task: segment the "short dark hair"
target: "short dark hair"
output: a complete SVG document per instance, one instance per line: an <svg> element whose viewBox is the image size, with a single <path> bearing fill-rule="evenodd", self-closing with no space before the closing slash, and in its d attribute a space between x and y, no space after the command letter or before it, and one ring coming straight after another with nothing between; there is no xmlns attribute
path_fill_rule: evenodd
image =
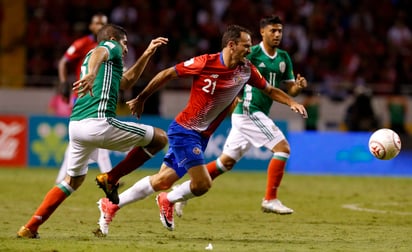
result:
<svg viewBox="0 0 412 252"><path fill-rule="evenodd" d="M113 24L105 24L98 33L97 36L97 42L100 43L101 41L108 40L112 37L113 37L118 41L119 41L126 35L127 37L127 33L126 31L123 27Z"/></svg>
<svg viewBox="0 0 412 252"><path fill-rule="evenodd" d="M237 43L239 40L241 36L241 33L244 32L250 35L252 35L251 31L246 28L239 25L229 25L224 33L222 37L222 48L226 47L229 41L234 41Z"/></svg>
<svg viewBox="0 0 412 252"><path fill-rule="evenodd" d="M272 16L267 16L262 18L260 21L260 28L263 28L267 26L268 25L278 24L282 24L282 21L280 17L275 15L270 15Z"/></svg>

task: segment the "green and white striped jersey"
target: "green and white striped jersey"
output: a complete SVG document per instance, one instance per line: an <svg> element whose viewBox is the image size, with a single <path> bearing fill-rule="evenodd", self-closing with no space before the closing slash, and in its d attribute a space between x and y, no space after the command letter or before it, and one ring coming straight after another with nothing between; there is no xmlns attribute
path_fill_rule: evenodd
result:
<svg viewBox="0 0 412 252"><path fill-rule="evenodd" d="M100 42L97 47L104 47L108 50L109 54L108 60L104 62L100 67L92 88L93 98L89 93L82 97L77 99L73 108L70 120L75 121L90 118L103 118L114 117L116 116L116 112L120 81L122 77L123 71L122 46L117 42L112 40ZM86 56L81 67L81 78L88 73L88 65L92 49Z"/></svg>
<svg viewBox="0 0 412 252"><path fill-rule="evenodd" d="M294 81L293 66L289 54L285 51L280 49L276 49L276 53L272 58L263 50L263 41L259 44L251 47L251 52L247 57L257 68L262 75L268 82L272 86L279 88L282 81ZM249 85L245 85L244 89L242 102L239 102L233 113L238 114L246 114L260 111L268 115L273 102L271 98L265 94L260 90Z"/></svg>

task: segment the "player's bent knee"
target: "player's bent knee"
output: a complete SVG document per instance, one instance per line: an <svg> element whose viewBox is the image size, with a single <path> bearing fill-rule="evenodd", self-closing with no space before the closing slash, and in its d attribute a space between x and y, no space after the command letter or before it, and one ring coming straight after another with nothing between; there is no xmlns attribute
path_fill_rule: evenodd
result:
<svg viewBox="0 0 412 252"><path fill-rule="evenodd" d="M290 146L286 140L282 140L282 141L278 143L278 144L273 147L272 152L282 152L290 154Z"/></svg>
<svg viewBox="0 0 412 252"><path fill-rule="evenodd" d="M167 190L171 188L171 184L170 184L166 182L162 181L160 182L152 185L152 186L155 191L160 191Z"/></svg>
<svg viewBox="0 0 412 252"><path fill-rule="evenodd" d="M193 195L197 196L197 197L202 195L206 193L209 189L203 188L195 188L197 189L193 189L190 191L194 194Z"/></svg>
<svg viewBox="0 0 412 252"><path fill-rule="evenodd" d="M237 161L229 156L224 154L222 154L219 158L223 165L226 169L227 170L231 170L233 168Z"/></svg>
<svg viewBox="0 0 412 252"><path fill-rule="evenodd" d="M157 138L159 143L163 144L163 146L167 144L168 143L168 139L167 134L164 130L156 128L155 133L156 131L156 138Z"/></svg>
<svg viewBox="0 0 412 252"><path fill-rule="evenodd" d="M156 128L155 129L155 133L152 142L148 145L145 147L148 149L152 149L154 153L152 154L154 154L163 149L167 144L168 142L168 138L166 132L160 129Z"/></svg>
<svg viewBox="0 0 412 252"><path fill-rule="evenodd" d="M193 184L191 186L191 192L196 196L200 196L206 193L211 188L212 184L212 182L210 181L204 181L199 183Z"/></svg>
<svg viewBox="0 0 412 252"><path fill-rule="evenodd" d="M69 176L66 176L65 180L70 187L72 187L73 190L77 190L82 184L84 181L86 176L84 175L80 176L73 177Z"/></svg>
<svg viewBox="0 0 412 252"><path fill-rule="evenodd" d="M158 174L151 176L150 182L152 187L155 191L167 190L170 189L174 182L167 178Z"/></svg>

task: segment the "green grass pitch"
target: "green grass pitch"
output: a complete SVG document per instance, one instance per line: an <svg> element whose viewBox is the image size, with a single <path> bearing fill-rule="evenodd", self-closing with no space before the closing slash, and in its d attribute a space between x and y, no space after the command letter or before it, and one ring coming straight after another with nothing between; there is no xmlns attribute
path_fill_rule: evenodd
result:
<svg viewBox="0 0 412 252"><path fill-rule="evenodd" d="M316 176L285 174L279 195L284 204L294 209L296 213L286 216L264 213L260 209L260 203L264 193L266 177L265 173L243 172L231 172L216 179L211 190L204 196L191 200L186 207L182 218L175 217L175 231L170 232L161 225L155 199L155 194L142 201L126 206L118 212L110 228L109 236L102 238L93 237L92 230L96 228L99 213L95 202L104 194L93 182L98 170L91 169L82 187L63 203L44 225L39 229L40 239L16 239L16 232L31 216L47 191L52 187L57 171L52 169L12 169L0 168L0 251L157 251L206 251L205 247L211 242L215 251L412 251L412 178L323 176ZM123 178L125 185L120 191L125 189L141 178L156 171L143 168Z"/></svg>

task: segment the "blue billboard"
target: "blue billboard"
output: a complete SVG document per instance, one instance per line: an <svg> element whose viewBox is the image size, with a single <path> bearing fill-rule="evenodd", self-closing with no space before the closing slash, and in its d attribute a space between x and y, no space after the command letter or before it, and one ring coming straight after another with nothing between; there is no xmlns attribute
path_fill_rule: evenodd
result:
<svg viewBox="0 0 412 252"><path fill-rule="evenodd" d="M367 132L360 133L340 132L287 132L287 122L281 121L275 122L287 137L291 147L291 156L288 162L286 170L290 173L305 174L356 175L412 176L412 150L404 147L396 158L389 160L378 160L370 154L368 148L368 141L371 133ZM69 119L49 116L30 116L29 121L29 138L28 151L29 159L28 166L33 167L42 167L59 168L63 159L68 139L67 128ZM242 170L265 171L272 154L269 150L262 148L256 148L252 147L246 155L239 161L233 170ZM220 155L225 141L231 126L230 118L226 118L210 139L205 155L207 162L214 160ZM154 116L144 116L139 120L133 117L123 117L118 119L148 124L166 130L172 120ZM167 147L144 164L142 168L158 169L160 166ZM123 159L126 153L110 152L110 156L113 166ZM91 164L92 169L98 166L95 164Z"/></svg>
<svg viewBox="0 0 412 252"><path fill-rule="evenodd" d="M347 175L402 176L412 176L412 151L404 146L398 156L391 160L380 160L371 155L368 148L369 137L373 134L369 132L294 132L289 134L289 139L292 154L289 160L288 172L306 174L329 174L333 175L340 174Z"/></svg>

